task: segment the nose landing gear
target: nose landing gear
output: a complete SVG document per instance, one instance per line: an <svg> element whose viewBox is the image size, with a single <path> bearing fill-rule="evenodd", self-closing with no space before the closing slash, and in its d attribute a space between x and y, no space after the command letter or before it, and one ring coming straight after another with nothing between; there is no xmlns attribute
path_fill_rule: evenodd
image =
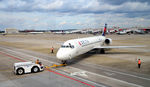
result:
<svg viewBox="0 0 150 87"><path fill-rule="evenodd" d="M67 60L61 60L61 64L67 64Z"/></svg>

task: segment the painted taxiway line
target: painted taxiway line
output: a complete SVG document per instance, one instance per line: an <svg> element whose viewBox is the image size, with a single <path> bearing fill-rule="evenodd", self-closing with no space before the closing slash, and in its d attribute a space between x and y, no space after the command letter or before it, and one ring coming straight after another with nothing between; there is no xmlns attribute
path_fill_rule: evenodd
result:
<svg viewBox="0 0 150 87"><path fill-rule="evenodd" d="M3 52L0 52L0 54L2 54L13 59L18 60L22 62L25 62L25 60L15 57L11 55L9 55Z"/></svg>
<svg viewBox="0 0 150 87"><path fill-rule="evenodd" d="M17 52L9 49L7 48L0 47L0 48L4 49L8 49L6 50L14 53L21 54L21 55L30 57L36 60L39 59L43 61L44 61L48 62L52 64L56 63L54 64L59 64L59 63L46 60L47 59L43 59L39 57L29 55L21 52ZM12 55L15 57L15 55L11 54ZM21 57L20 59L22 59Z"/></svg>
<svg viewBox="0 0 150 87"><path fill-rule="evenodd" d="M49 69L46 69L50 72L52 72L58 75L62 76L66 78L68 78L75 81L86 85L92 87L96 87L94 86L89 84L79 80L75 79L63 74L53 71Z"/></svg>
<svg viewBox="0 0 150 87"><path fill-rule="evenodd" d="M133 86L136 86L136 87L143 87L139 85L137 85L132 83L126 82L126 81L119 80L114 78L110 78L111 77L103 76L103 75L99 75L100 74L92 73L92 72L88 72L87 70L86 72L91 73L92 74L100 77L108 78L108 79L111 79L119 82L122 82L122 83L128 84ZM50 63L56 63L56 62L51 62L52 61L46 60L46 59L42 59L42 58L36 58L37 57L31 56L31 55L26 55L27 54L21 53L22 55L28 56L37 59L43 60L43 61L50 62ZM18 53L19 52L13 51L13 52ZM71 68L75 68L75 67L71 67ZM12 51L12 50L9 50L9 51ZM77 70L78 68L76 68ZM19 53L20 53L20 52ZM70 66L69 66L70 67ZM101 85L100 86L101 86Z"/></svg>
<svg viewBox="0 0 150 87"><path fill-rule="evenodd" d="M90 72L85 70L82 70L85 71L87 73L91 74L91 75L98 76L98 77L106 78L113 81L120 82L120 83L128 84L128 85L131 85L132 87L143 87L144 86L138 85L138 84L130 83L126 81L120 80L119 79L115 79L116 78L108 77L108 76L100 75L101 74L93 73L93 72ZM72 68L79 70L78 68L75 68L75 67L71 67ZM69 66L70 67L70 66Z"/></svg>
<svg viewBox="0 0 150 87"><path fill-rule="evenodd" d="M30 57L36 59L40 59L40 60L48 62L52 64L60 64L56 62L52 62L48 60L44 59L38 57L38 58L34 56L23 53L14 51L9 49L7 49L8 51L21 54L22 55ZM103 87L107 87L106 86L98 84L92 81L83 79L75 76L71 76L81 80L94 84L97 86ZM17 57L15 55L11 54L12 55L15 57ZM64 73L65 74L69 75L70 74ZM22 59L21 57L20 59ZM61 73L63 73L62 71ZM58 70L57 71L58 73ZM60 71L59 70L59 72L60 72Z"/></svg>
<svg viewBox="0 0 150 87"><path fill-rule="evenodd" d="M90 87L96 87L87 83L76 79L63 74L53 71L49 69L46 69L47 71L52 72L55 74L62 76L77 82L81 83ZM26 61L20 58L16 57L15 57L6 53L0 51L0 54L7 56L13 59L18 60L22 62L24 62ZM90 80L90 82L91 82L91 81ZM103 85L103 87L104 87L104 86Z"/></svg>
<svg viewBox="0 0 150 87"><path fill-rule="evenodd" d="M108 78L113 79L116 81L122 82L123 83L128 84L133 86L142 87L141 85L136 85L138 84L131 83L121 80L109 77L97 74L98 73L94 73L87 71L87 72L92 74L96 76L104 77L110 79ZM49 60L44 59L37 57L39 58L37 58L34 56L25 54L25 53L18 52L8 49L6 50L9 50L11 52L22 54L22 55L31 57L37 59L38 59L51 63L59 64L58 63L49 61ZM70 66L68 67L74 68L76 67L72 67ZM2 48L5 49L7 48ZM76 69L78 69L77 67Z"/></svg>
<svg viewBox="0 0 150 87"><path fill-rule="evenodd" d="M86 65L87 66L88 65L93 68L97 69L101 69L111 72L120 74L129 76L142 79L145 80L149 80L150 82L150 79L148 78L146 78L134 75L126 73L115 71L114 70L99 68L103 66L99 65L95 65L97 66L101 66L99 67L91 66L89 65L94 65L96 64L87 63L86 61L86 64L79 63L82 65ZM22 55L31 57L35 59L39 59L50 63L52 64L56 63L54 64L60 64L56 62L52 62L45 59L39 58L34 56L23 54L25 53L18 52L8 49L6 50L16 53L22 54ZM4 48L2 47L0 47L0 48ZM5 49L6 49L6 48L5 47Z"/></svg>
<svg viewBox="0 0 150 87"><path fill-rule="evenodd" d="M86 64L86 65L93 68L98 69L105 70L111 72L120 74L133 77L141 79L150 81L150 79L148 78L146 78L138 76L131 74L120 72L108 69L104 68L106 69L102 68L101 67L105 67L100 65L95 65L98 67L93 66L91 66L96 64L87 63L86 61ZM79 64L84 65L85 63L84 64L81 63ZM99 67L97 66L101 66Z"/></svg>
<svg viewBox="0 0 150 87"><path fill-rule="evenodd" d="M72 77L85 81L93 84L99 87L107 87L107 86L100 84L96 83L92 81L81 78L77 76L72 76ZM56 69L53 69L56 71L64 74L68 76L71 75L67 73Z"/></svg>

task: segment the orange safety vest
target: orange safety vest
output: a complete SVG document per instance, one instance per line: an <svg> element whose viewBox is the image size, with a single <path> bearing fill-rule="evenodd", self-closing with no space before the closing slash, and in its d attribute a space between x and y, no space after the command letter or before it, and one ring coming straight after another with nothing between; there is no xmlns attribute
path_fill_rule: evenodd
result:
<svg viewBox="0 0 150 87"><path fill-rule="evenodd" d="M36 61L36 64L39 64L39 61Z"/></svg>
<svg viewBox="0 0 150 87"><path fill-rule="evenodd" d="M138 60L138 64L141 64L141 60Z"/></svg>

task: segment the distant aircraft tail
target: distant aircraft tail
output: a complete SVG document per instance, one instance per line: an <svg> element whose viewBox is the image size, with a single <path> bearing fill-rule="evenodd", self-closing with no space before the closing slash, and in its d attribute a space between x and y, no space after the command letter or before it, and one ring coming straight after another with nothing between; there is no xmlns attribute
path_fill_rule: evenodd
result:
<svg viewBox="0 0 150 87"><path fill-rule="evenodd" d="M105 35L107 28L107 24L105 24L104 31L103 29L102 36L106 36Z"/></svg>

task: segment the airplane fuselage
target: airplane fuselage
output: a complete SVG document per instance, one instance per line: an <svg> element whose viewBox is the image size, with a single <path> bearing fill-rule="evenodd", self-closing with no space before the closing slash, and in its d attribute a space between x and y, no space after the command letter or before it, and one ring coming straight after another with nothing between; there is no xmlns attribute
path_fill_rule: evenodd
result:
<svg viewBox="0 0 150 87"><path fill-rule="evenodd" d="M104 36L93 36L95 37L91 37L76 39L74 39L66 41L60 48L57 53L57 55L56 55L58 59L62 60L66 60L71 59L75 57L85 53L91 50L96 46L102 46L104 43L106 39Z"/></svg>
<svg viewBox="0 0 150 87"><path fill-rule="evenodd" d="M57 53L57 55L56 55L59 60L63 60L61 61L64 65L66 62L66 60L74 58L80 55L90 51L91 50L96 49L100 49L101 51L101 53L105 53L105 50L115 48L124 48L139 47L144 47L142 46L110 46L112 42L112 39L110 38L106 38L105 35L107 27L107 24L105 24L104 31L103 29L102 36L98 36L83 38L69 40L64 43L60 48ZM105 46L103 45L106 44Z"/></svg>

